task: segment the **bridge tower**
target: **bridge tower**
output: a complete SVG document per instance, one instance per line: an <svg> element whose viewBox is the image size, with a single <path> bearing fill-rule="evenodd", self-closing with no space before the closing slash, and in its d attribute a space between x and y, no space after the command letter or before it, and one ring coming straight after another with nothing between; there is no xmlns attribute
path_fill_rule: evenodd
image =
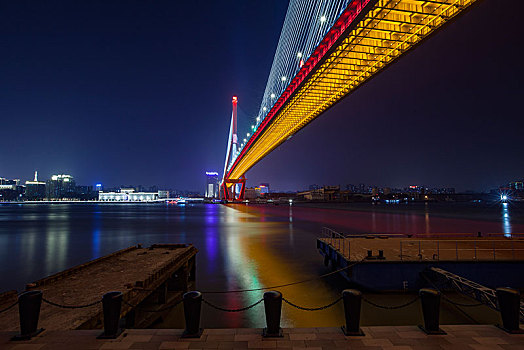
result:
<svg viewBox="0 0 524 350"><path fill-rule="evenodd" d="M238 100L237 96L233 96L232 101L232 113L229 136L228 141L224 168L223 179L220 188L220 198L226 200L243 200L244 198L246 181L244 175L239 179L227 179L227 169L232 160L237 154L239 150L238 144L237 125L237 108ZM240 189L238 189L238 185L240 185Z"/></svg>

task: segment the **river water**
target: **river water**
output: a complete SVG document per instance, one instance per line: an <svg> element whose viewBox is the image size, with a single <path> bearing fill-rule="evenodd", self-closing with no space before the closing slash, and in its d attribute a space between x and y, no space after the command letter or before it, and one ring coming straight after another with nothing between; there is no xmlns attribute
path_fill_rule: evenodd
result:
<svg viewBox="0 0 524 350"><path fill-rule="evenodd" d="M204 291L218 291L256 288L283 284L312 278L329 272L316 249L315 243L322 227L327 226L346 233L361 233L366 232L427 234L446 232L474 233L479 232L500 232L508 234L524 231L523 208L515 205L434 205L375 207L368 205L328 207L319 208L293 205L225 205L199 204L186 206L134 204L121 205L101 204L5 204L0 206L0 292L13 289L21 291L26 283L138 243L148 246L154 243L192 243L198 248L197 261L197 289ZM285 297L298 304L311 307L323 305L335 300L348 285L340 276L334 276L280 289ZM264 327L263 305L259 305L251 310L240 313L223 313L203 306L203 327ZM344 322L340 303L333 308L313 314L287 307L283 307L282 324L287 327L338 326ZM415 304L404 310L385 312L363 304L362 324L415 324L420 321L420 307ZM470 309L467 316L449 306L443 306L442 323L496 322L494 314L482 307ZM226 308L240 308L261 299L262 292L205 294L207 300ZM398 293L385 295L367 294L368 298L391 305L411 299L412 295ZM180 311L172 313L159 327L180 327Z"/></svg>

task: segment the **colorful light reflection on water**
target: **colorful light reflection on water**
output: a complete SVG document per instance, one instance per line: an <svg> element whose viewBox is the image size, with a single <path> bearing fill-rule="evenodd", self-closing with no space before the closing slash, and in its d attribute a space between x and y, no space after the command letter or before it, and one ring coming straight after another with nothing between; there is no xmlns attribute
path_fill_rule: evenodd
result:
<svg viewBox="0 0 524 350"><path fill-rule="evenodd" d="M475 216L465 209L463 217L456 217L456 210L450 209L443 213L431 206L397 212L349 210L305 208L294 204L277 206L213 205L164 206L158 205L0 205L0 264L1 290L22 289L26 283L123 248L140 243L147 245L155 243L193 243L199 250L197 261L197 289L206 291L250 289L282 284L311 278L327 272L316 249L315 240L322 226L329 226L348 233L377 232L401 232L428 235L437 232L501 232L507 234L524 231L521 207L509 204L484 208ZM339 276L282 289L288 299L305 306L319 306L334 300L347 285ZM209 309L205 310L204 327L264 327L263 307L261 306L243 313L225 314ZM294 309L284 308L282 317L284 326L336 326L342 324L341 312L326 311L318 312L312 317ZM240 308L257 301L263 292L208 294L208 300L227 308Z"/></svg>

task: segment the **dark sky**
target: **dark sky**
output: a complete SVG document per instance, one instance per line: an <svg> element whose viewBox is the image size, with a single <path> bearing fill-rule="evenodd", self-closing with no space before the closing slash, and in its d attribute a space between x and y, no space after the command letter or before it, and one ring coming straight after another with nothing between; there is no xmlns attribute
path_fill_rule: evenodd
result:
<svg viewBox="0 0 524 350"><path fill-rule="evenodd" d="M205 170L222 170L231 110L231 95L238 94L240 125L248 125L258 109L288 4L283 0L226 1L31 1L0 1L0 177L29 179L36 169L44 180L54 173L71 173L81 185L101 182L108 186L127 184L158 185L171 188L203 190ZM520 18L524 5L521 1L484 0L334 107L272 153L247 174L249 185L268 181L273 189L290 190L305 188L310 184L334 184L361 183L404 187L411 184L434 186L454 186L461 190L490 188L524 176L524 154L522 110L523 91L522 44Z"/></svg>

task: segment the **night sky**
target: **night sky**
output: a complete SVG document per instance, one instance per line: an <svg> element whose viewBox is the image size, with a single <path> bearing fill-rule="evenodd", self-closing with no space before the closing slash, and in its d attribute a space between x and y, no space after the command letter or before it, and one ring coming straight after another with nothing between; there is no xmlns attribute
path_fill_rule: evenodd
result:
<svg viewBox="0 0 524 350"><path fill-rule="evenodd" d="M106 187L127 184L158 185L162 187L204 191L205 170L222 171L231 112L231 95L239 95L239 127L250 125L258 110L288 4L284 0L228 1L0 1L0 177L30 179L36 169L43 181L55 173L70 173L81 184L103 183ZM524 122L522 117L523 85L521 13L524 9L523 1L484 0L350 95L281 146L247 173L248 186L268 181L275 190L293 190L306 188L311 184L373 184L381 186L404 187L412 184L480 190L488 189L524 177Z"/></svg>

